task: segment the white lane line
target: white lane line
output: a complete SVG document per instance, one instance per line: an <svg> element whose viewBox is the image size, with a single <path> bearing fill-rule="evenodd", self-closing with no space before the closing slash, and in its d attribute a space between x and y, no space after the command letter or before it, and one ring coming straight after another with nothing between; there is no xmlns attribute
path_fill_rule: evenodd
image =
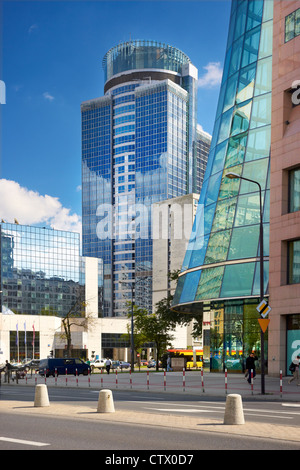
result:
<svg viewBox="0 0 300 470"><path fill-rule="evenodd" d="M26 440L16 439L5 437L0 437L0 441L10 442L18 444L41 447L45 446L49 446L51 444L39 442L34 441L30 441Z"/></svg>
<svg viewBox="0 0 300 470"><path fill-rule="evenodd" d="M196 413L194 412L201 413L208 413L212 412L208 410L190 409L180 409L162 408L150 408L144 407L144 409L146 409L158 411L178 412L191 413Z"/></svg>

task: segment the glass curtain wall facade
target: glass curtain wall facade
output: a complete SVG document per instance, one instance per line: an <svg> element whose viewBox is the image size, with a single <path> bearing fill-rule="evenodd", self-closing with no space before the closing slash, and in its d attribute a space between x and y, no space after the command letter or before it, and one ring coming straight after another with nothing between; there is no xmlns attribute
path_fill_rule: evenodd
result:
<svg viewBox="0 0 300 470"><path fill-rule="evenodd" d="M196 138L196 70L187 56L176 48L153 41L134 41L113 47L103 58L103 66L106 83L104 97L82 103L82 179L83 201L83 255L101 257L104 264L104 316L124 316L127 312L127 302L133 300L140 306L152 312L152 252L151 207L153 203L201 190L193 185L200 180L194 177L196 153L193 149Z"/></svg>
<svg viewBox="0 0 300 470"><path fill-rule="evenodd" d="M256 307L258 303L260 279L259 266L259 231L260 215L259 194L257 185L241 179L228 179L225 174L232 172L249 179L257 181L262 186L264 242L264 293L268 296L269 216L269 177L271 126L271 113L273 6L273 0L233 0L232 4L227 47L223 75L209 157L192 234L184 261L173 303L173 309L185 312L202 312L206 320L203 336L205 363L210 365L212 370L221 370L226 365L228 369L242 370L245 358L252 349L260 355L260 332Z"/></svg>
<svg viewBox="0 0 300 470"><path fill-rule="evenodd" d="M80 234L38 227L34 227L15 224L2 223L0 227L1 239L1 312L8 313L35 315L52 315L60 317L65 317L78 300L85 301L85 265L84 260L80 255ZM97 263L100 275L99 284L99 297L101 300L102 280L101 263Z"/></svg>

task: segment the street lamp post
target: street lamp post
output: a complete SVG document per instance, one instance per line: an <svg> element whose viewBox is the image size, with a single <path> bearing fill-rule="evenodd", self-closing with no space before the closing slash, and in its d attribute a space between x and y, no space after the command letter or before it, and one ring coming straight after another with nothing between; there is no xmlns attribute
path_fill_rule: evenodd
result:
<svg viewBox="0 0 300 470"><path fill-rule="evenodd" d="M131 290L131 343L131 371L134 372L134 304L133 300L134 292L134 287L133 282L128 281L124 281L120 280L119 282L122 284L130 284Z"/></svg>
<svg viewBox="0 0 300 470"><path fill-rule="evenodd" d="M225 176L231 179L241 179L256 184L259 188L260 212L260 230L259 234L260 246L260 303L264 298L264 266L263 255L264 251L263 242L263 221L262 198L262 191L260 183L254 180L243 177L233 172L229 172ZM261 328L261 394L265 394L265 363L264 342L264 333Z"/></svg>

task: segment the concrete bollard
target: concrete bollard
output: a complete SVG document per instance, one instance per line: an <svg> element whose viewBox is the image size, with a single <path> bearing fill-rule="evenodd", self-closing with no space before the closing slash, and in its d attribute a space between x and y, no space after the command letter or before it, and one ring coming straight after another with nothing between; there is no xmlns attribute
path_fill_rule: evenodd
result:
<svg viewBox="0 0 300 470"><path fill-rule="evenodd" d="M35 395L34 406L37 407L43 407L50 406L47 387L45 384L39 384L38 386L37 384L35 391Z"/></svg>
<svg viewBox="0 0 300 470"><path fill-rule="evenodd" d="M104 389L99 392L98 405L97 412L100 413L111 413L115 412L115 411L112 392L110 390Z"/></svg>
<svg viewBox="0 0 300 470"><path fill-rule="evenodd" d="M224 419L224 424L229 425L240 425L245 424L243 408L241 395L237 394L230 394L227 396L226 403Z"/></svg>

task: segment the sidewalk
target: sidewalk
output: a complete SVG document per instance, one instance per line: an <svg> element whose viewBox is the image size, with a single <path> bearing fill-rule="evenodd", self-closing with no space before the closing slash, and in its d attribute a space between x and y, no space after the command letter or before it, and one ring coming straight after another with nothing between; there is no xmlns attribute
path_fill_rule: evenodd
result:
<svg viewBox="0 0 300 470"><path fill-rule="evenodd" d="M34 405L27 402L0 401L0 414L7 413L49 416L49 418L59 419L61 417L77 421L84 420L90 420L100 422L109 422L124 423L136 425L143 425L175 429L201 431L213 433L221 433L234 436L244 436L290 441L295 443L299 443L298 447L293 447L293 449L300 448L300 428L286 425L272 425L265 423L249 422L242 425L224 425L222 419L208 419L201 416L175 416L170 414L166 414L139 412L129 412L116 409L114 413L98 413L96 408L75 405L71 403L64 405L56 403L50 403L50 407L34 407Z"/></svg>

